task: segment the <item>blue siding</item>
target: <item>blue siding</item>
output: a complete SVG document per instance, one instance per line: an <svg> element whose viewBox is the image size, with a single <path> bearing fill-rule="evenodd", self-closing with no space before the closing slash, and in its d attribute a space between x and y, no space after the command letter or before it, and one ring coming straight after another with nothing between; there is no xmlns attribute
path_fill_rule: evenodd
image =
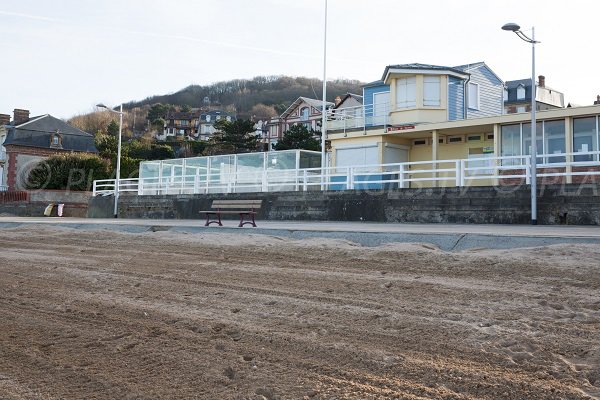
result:
<svg viewBox="0 0 600 400"><path fill-rule="evenodd" d="M481 65L477 67L466 71L471 74L470 82L477 83L479 87L480 105L479 110L468 109L467 118L476 118L489 116L500 115L503 113L503 82L497 78L493 72L485 65Z"/></svg>
<svg viewBox="0 0 600 400"><path fill-rule="evenodd" d="M365 107L365 116L373 116L373 96L375 93L388 92L390 91L390 86L385 84L381 84L383 85L364 87L363 90L363 103Z"/></svg>
<svg viewBox="0 0 600 400"><path fill-rule="evenodd" d="M462 79L451 76L449 77L448 94L448 117L450 121L464 119L464 82Z"/></svg>

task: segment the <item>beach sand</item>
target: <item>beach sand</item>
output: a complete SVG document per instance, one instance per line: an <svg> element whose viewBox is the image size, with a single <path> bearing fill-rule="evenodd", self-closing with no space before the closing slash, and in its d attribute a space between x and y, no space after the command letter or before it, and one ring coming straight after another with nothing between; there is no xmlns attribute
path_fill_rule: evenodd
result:
<svg viewBox="0 0 600 400"><path fill-rule="evenodd" d="M100 230L75 230L40 225L0 230L0 399L8 399L538 399L600 399L600 247L588 245L565 245L513 250L474 250L449 254L426 244L391 244L371 249L341 240L312 239L300 241L254 234L248 229L236 234L192 234L161 232L131 234Z"/></svg>

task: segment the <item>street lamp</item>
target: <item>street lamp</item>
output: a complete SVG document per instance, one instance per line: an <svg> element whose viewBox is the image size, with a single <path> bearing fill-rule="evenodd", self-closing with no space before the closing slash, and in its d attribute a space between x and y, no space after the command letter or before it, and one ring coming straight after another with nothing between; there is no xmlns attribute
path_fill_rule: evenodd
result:
<svg viewBox="0 0 600 400"><path fill-rule="evenodd" d="M540 42L535 40L535 30L533 26L531 29L531 38L524 34L518 24L514 23L508 23L502 26L503 30L515 32L514 33L522 40L532 45L532 69L531 84L532 88L531 99L531 140L532 144L531 149L531 180L530 184L531 190L531 225L537 225L537 143L536 120L536 92L535 69L535 44Z"/></svg>
<svg viewBox="0 0 600 400"><path fill-rule="evenodd" d="M323 83L322 106L322 113L321 136L321 181L322 183L321 188L324 189L324 176L326 171L325 169L327 165L326 148L327 120L327 113L326 90L326 68L327 64L326 60L327 52L327 7L329 1L325 0L324 22L324 26L323 69Z"/></svg>
<svg viewBox="0 0 600 400"><path fill-rule="evenodd" d="M118 201L119 197L120 175L121 153L121 139L122 135L123 115L123 107L121 103L119 111L112 109L101 103L96 105L99 108L103 108L109 111L114 113L119 114L120 119L119 120L118 148L115 183L114 196L114 208L113 212L114 218L118 218Z"/></svg>

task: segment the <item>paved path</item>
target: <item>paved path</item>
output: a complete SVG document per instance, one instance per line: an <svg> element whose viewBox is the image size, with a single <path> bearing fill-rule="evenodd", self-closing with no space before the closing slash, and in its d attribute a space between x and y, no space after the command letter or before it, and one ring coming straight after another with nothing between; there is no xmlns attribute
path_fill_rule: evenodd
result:
<svg viewBox="0 0 600 400"><path fill-rule="evenodd" d="M260 230L280 230L303 231L336 232L395 233L430 234L472 234L502 236L568 237L581 237L600 238L600 226L574 226L540 225L536 226L526 225L494 225L472 224L426 224L353 222L304 221L257 221ZM249 231L253 228L237 228L237 221L229 220L224 221L224 227L204 227L204 220L184 220L120 219L53 218L43 217L0 217L0 224L13 223L44 223L65 225L74 224L149 226L174 227L186 227L203 228L209 230L222 229L224 228Z"/></svg>
<svg viewBox="0 0 600 400"><path fill-rule="evenodd" d="M80 229L105 229L125 232L138 233L152 231L165 231L195 233L231 233L260 234L299 239L320 237L353 241L365 246L374 246L394 242L417 243L429 243L447 251L457 251L478 248L516 248L540 246L565 243L570 244L581 243L600 244L600 226L553 226L501 225L433 224L371 223L351 222L295 221L258 221L259 228L237 228L237 221L229 220L224 221L224 227L204 227L204 221L198 220L109 219L0 217L0 228L16 227L25 224L48 224Z"/></svg>

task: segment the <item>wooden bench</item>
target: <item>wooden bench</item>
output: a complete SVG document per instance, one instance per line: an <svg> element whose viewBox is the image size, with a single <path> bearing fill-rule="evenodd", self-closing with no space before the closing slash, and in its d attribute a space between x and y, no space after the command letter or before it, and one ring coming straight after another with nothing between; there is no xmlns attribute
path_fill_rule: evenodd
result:
<svg viewBox="0 0 600 400"><path fill-rule="evenodd" d="M222 227L221 214L240 214L240 222L238 226L242 227L247 224L249 224L256 228L255 218L256 210L261 208L262 200L213 200L211 207L214 210L207 210L199 211L199 213L206 213L206 221L205 226L209 226L212 222ZM211 220L211 216L215 216L217 218ZM250 219L245 221L245 217Z"/></svg>

